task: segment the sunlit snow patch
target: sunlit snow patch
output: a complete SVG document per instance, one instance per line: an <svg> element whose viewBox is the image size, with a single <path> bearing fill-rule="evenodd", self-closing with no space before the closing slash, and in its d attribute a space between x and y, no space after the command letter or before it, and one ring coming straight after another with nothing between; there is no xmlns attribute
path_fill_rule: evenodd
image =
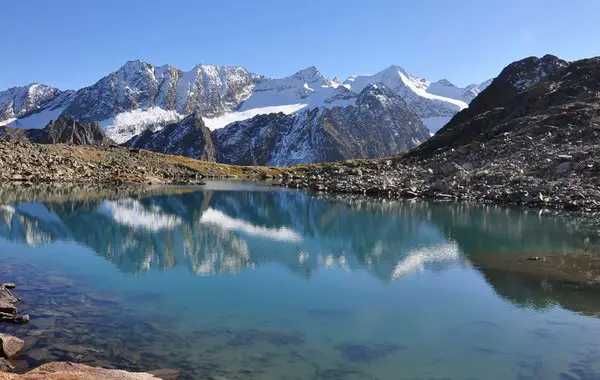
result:
<svg viewBox="0 0 600 380"><path fill-rule="evenodd" d="M97 211L110 217L116 222L128 226L141 229L145 229L151 231L158 231L166 229L171 229L182 223L181 218L167 214L157 206L145 207L139 201L131 199L114 201L104 201L99 207Z"/></svg>
<svg viewBox="0 0 600 380"><path fill-rule="evenodd" d="M298 104L293 104L276 106L272 106L255 108L243 111L227 113L228 114L213 118L203 118L205 125L211 130L222 128L234 122L250 119L257 115L264 114L278 113L291 114L307 106L307 104L296 103Z"/></svg>
<svg viewBox="0 0 600 380"><path fill-rule="evenodd" d="M117 143L121 144L127 141L133 137L140 134L146 129L151 127L153 131L160 130L166 125L179 121L184 117L177 112L172 110L165 110L159 107L153 107L146 109L137 109L121 113L112 118L100 122L100 124L110 138Z"/></svg>
<svg viewBox="0 0 600 380"><path fill-rule="evenodd" d="M232 218L217 210L210 208L203 213L200 219L201 223L218 225L224 229L238 231L250 235L257 236L269 239L290 242L298 242L302 241L302 237L294 231L285 227L277 228L272 228L254 225L244 220Z"/></svg>
<svg viewBox="0 0 600 380"><path fill-rule="evenodd" d="M12 118L4 121L0 122L0 126L7 126L12 128L35 129L40 129L45 127L51 121L58 119L58 118L64 110L66 108L57 108L52 110L45 110L35 113L23 118L17 119Z"/></svg>

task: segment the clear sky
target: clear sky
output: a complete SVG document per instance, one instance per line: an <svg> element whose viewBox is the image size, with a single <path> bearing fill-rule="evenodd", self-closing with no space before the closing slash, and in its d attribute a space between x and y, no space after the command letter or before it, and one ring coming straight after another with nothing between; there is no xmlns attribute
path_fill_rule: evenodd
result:
<svg viewBox="0 0 600 380"><path fill-rule="evenodd" d="M527 56L551 53L568 60L600 55L600 0L326 0L186 0L12 0L3 3L0 27L3 31L0 58L0 89L37 81L64 89L80 87L91 84L129 60L140 59L159 65L168 63L187 71L199 63L245 66L250 70L274 77L290 75L302 68L314 65L328 77L338 76L343 79L352 74L372 73L396 63L411 73L432 80L446 78L458 85L479 82L496 75L508 63Z"/></svg>

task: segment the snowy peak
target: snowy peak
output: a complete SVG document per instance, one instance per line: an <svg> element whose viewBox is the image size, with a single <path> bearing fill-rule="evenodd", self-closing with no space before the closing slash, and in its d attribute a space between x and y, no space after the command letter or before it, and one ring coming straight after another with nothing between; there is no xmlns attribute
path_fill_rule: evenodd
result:
<svg viewBox="0 0 600 380"><path fill-rule="evenodd" d="M435 84L446 87L456 88L456 86L452 83L446 79L442 79L436 82L433 82L432 85Z"/></svg>
<svg viewBox="0 0 600 380"><path fill-rule="evenodd" d="M400 104L404 107L407 107L405 102L392 91L380 82L379 84L371 84L366 86L357 97L356 102L357 106L370 108L376 110Z"/></svg>
<svg viewBox="0 0 600 380"><path fill-rule="evenodd" d="M493 79L493 78L485 81L479 84L474 84L468 85L465 89L463 97L465 99L469 99L469 102L475 98L480 93L492 83Z"/></svg>
<svg viewBox="0 0 600 380"><path fill-rule="evenodd" d="M56 98L62 93L59 89L37 83L33 83L25 86L11 88L5 91L0 92L0 121L23 117L28 115L43 107Z"/></svg>
<svg viewBox="0 0 600 380"><path fill-rule="evenodd" d="M461 88L455 85L446 79L444 79L430 83L426 91L429 93L449 98L461 100L468 104L482 91L491 83L492 79L487 80L479 84L473 84L469 85L464 88Z"/></svg>
<svg viewBox="0 0 600 380"><path fill-rule="evenodd" d="M195 112L201 115L209 129L221 128L235 121L247 120L257 115L278 112L289 114L316 108L330 109L355 105L358 95L370 84L382 84L405 102L422 120L433 131L446 122L457 112L464 108L482 89L483 85L462 89L445 80L431 83L424 79L410 74L400 66L393 65L373 75L352 76L342 83L338 78L328 79L313 65L286 77L272 78L250 72L242 67L199 64L187 71L168 65L155 66L142 60L132 60L92 85L72 93L37 84L0 93L0 123L25 128L41 128L62 114L74 117L83 122L98 122L115 142L122 143L150 128L156 131Z"/></svg>
<svg viewBox="0 0 600 380"><path fill-rule="evenodd" d="M299 71L292 76L298 79L298 80L303 81L307 83L312 83L320 81L322 82L326 81L325 77L322 74L314 65Z"/></svg>

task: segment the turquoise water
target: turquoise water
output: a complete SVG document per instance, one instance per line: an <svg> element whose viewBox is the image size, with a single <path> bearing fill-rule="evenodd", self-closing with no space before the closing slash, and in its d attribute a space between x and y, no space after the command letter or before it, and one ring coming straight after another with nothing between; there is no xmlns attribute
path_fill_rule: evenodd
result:
<svg viewBox="0 0 600 380"><path fill-rule="evenodd" d="M569 219L523 209L367 199L330 198L258 185L214 182L199 190L177 195L114 197L89 201L0 203L0 280L17 282L16 295L23 299L20 309L33 317L28 326L1 325L1 329L27 339L27 347L15 364L22 370L53 360L68 360L132 370L181 368L184 378L215 379L600 379L600 299L596 291L576 289L543 277L487 268L482 257L594 251L600 242L596 231Z"/></svg>

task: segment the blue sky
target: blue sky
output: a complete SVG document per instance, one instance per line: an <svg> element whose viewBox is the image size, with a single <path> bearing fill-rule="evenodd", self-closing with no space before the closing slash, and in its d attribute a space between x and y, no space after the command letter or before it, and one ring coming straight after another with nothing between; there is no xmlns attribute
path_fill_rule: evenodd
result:
<svg viewBox="0 0 600 380"><path fill-rule="evenodd" d="M187 71L199 63L242 65L253 71L274 77L289 75L302 68L314 65L329 77L337 76L343 79L350 75L376 72L392 64L398 64L411 73L432 80L446 78L460 86L482 81L497 74L508 63L527 56L551 53L568 60L600 55L600 0L507 0L499 1L477 0L302 0L177 1L157 0L17 0L4 3L0 26L3 30L0 89L37 81L64 89L82 87L117 69L126 61L139 58L158 65L168 63Z"/></svg>

